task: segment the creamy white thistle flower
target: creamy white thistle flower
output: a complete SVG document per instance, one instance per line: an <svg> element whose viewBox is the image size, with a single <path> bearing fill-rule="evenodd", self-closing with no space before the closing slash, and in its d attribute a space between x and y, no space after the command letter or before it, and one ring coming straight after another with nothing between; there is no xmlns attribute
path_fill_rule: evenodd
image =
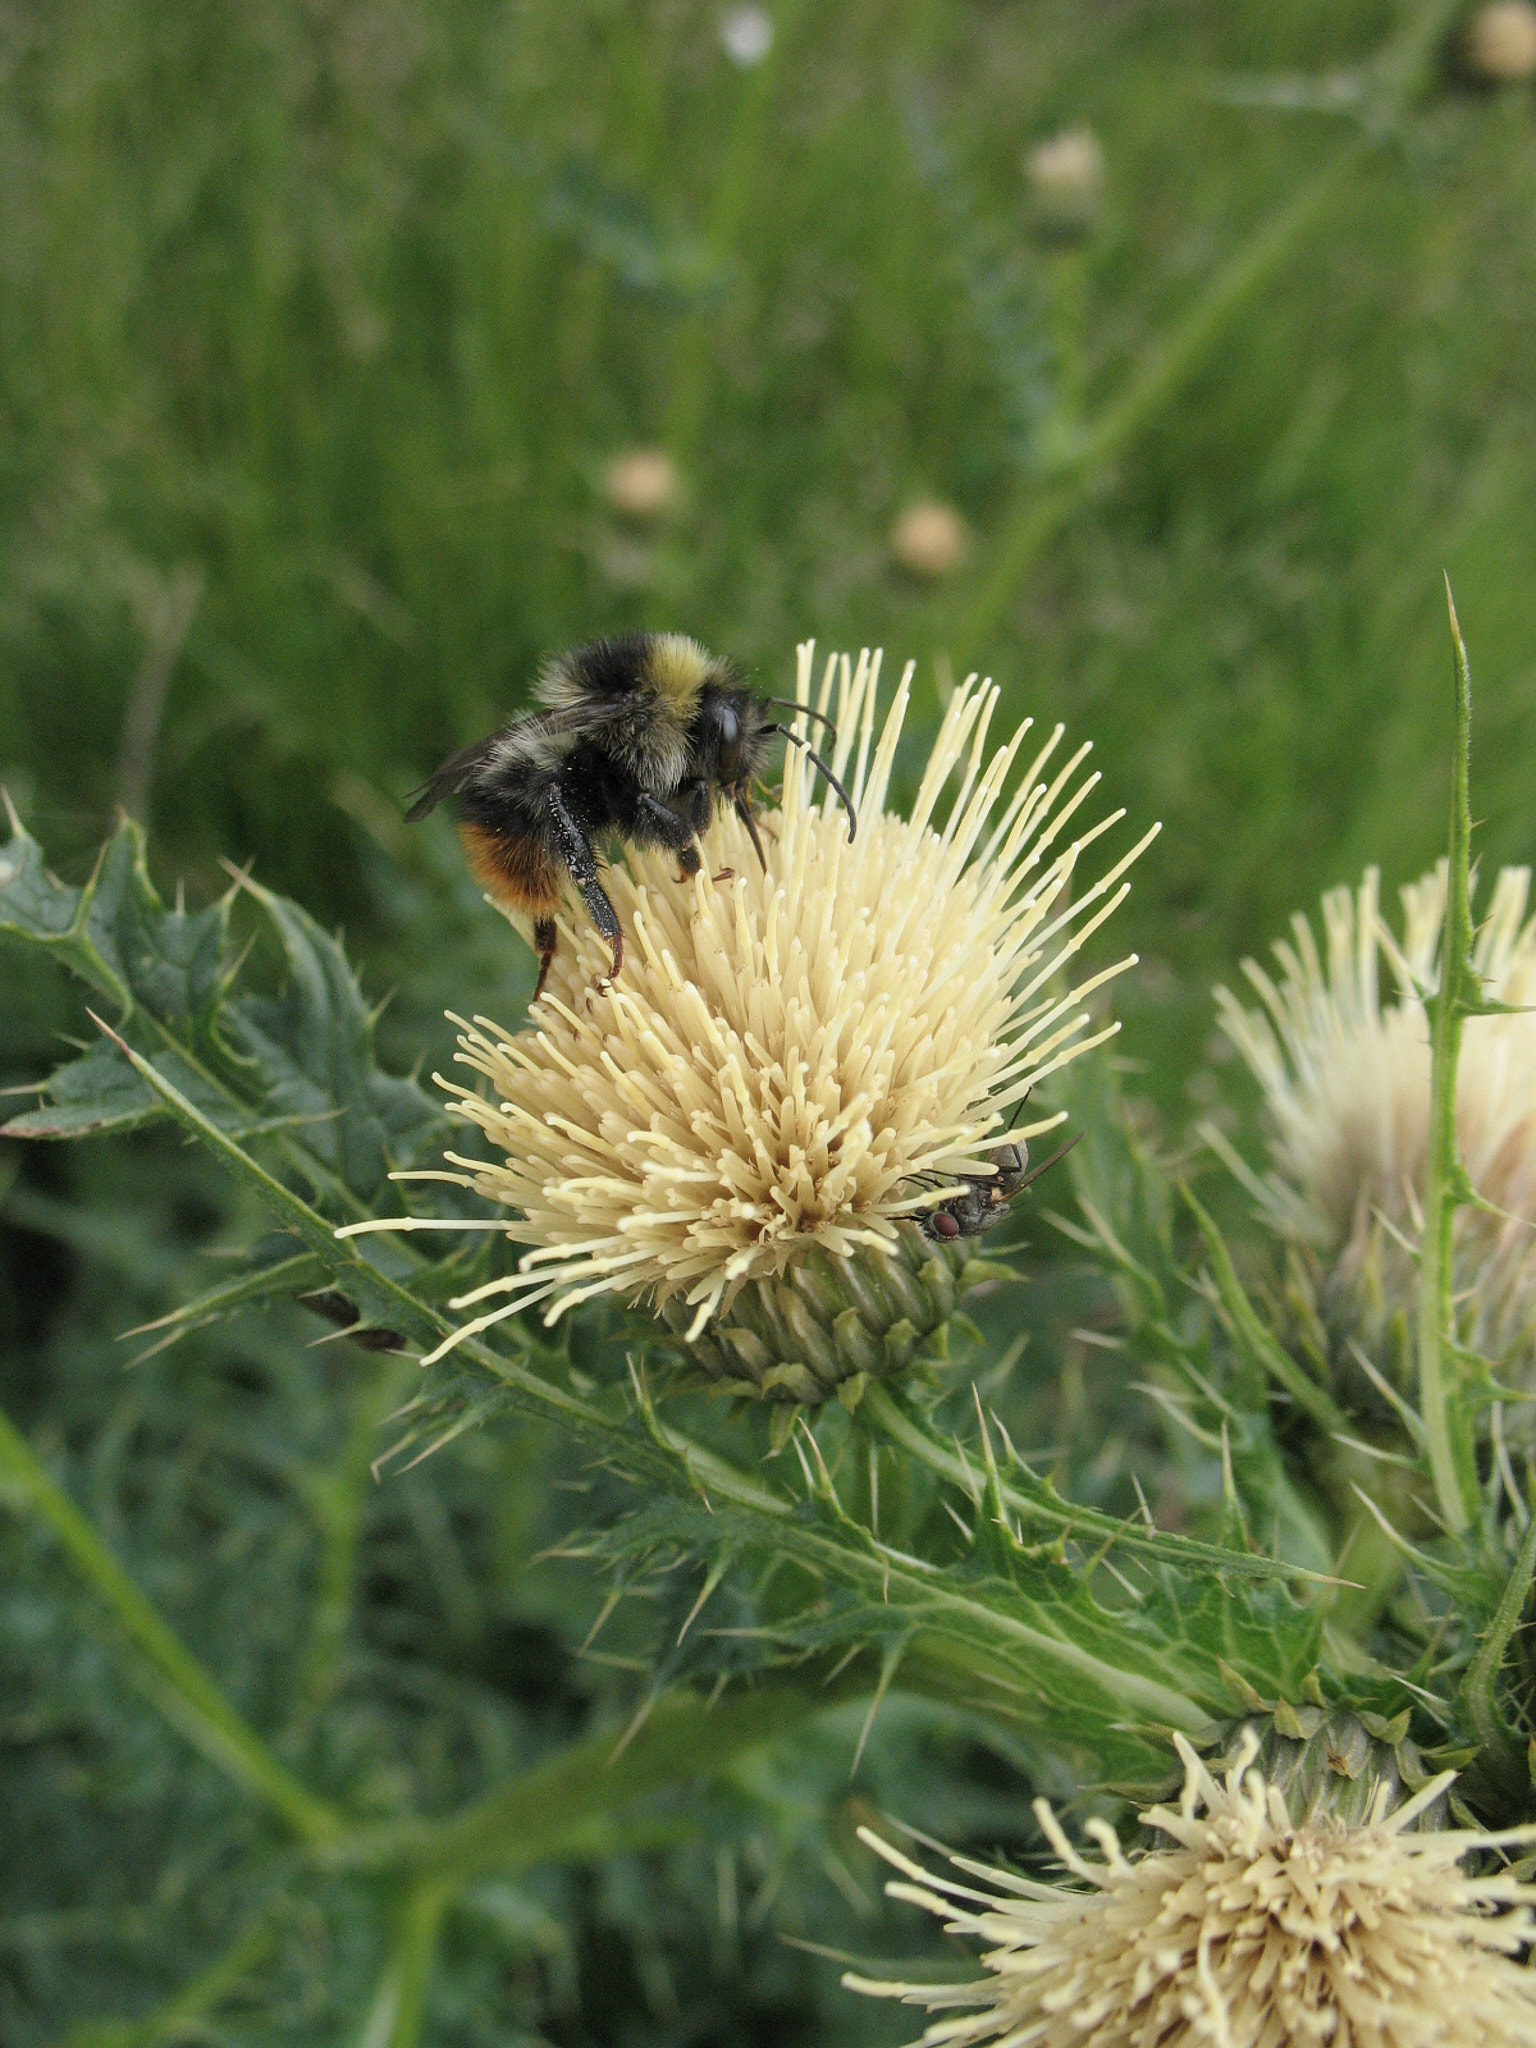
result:
<svg viewBox="0 0 1536 2048"><path fill-rule="evenodd" d="M959 1858L953 1863L986 1888L936 1877L867 1830L864 1840L909 1879L887 1890L944 1918L950 1931L980 1938L988 1976L967 1984L909 1984L845 1976L848 1988L951 2014L930 2024L922 2040L955 2048L997 2041L1014 2048L1168 2048L1184 2043L1233 2048L1511 2048L1536 2041L1536 1973L1516 1959L1532 1938L1536 1889L1503 1870L1471 1875L1460 1867L1469 1854L1531 1839L1531 1828L1497 1835L1412 1827L1455 1776L1447 1772L1391 1813L1384 1784L1363 1824L1349 1825L1326 1813L1293 1822L1281 1793L1250 1768L1258 1743L1252 1734L1222 1783L1215 1780L1183 1737L1174 1737L1187 1774L1179 1807L1154 1806L1140 1819L1176 1846L1128 1858L1106 1822L1087 1824L1105 1859L1091 1862L1074 1849L1044 1800L1035 1811L1060 1860L1086 1891L1053 1887Z"/></svg>
<svg viewBox="0 0 1536 2048"><path fill-rule="evenodd" d="M1294 944L1278 943L1279 983L1250 959L1243 968L1263 1007L1246 1009L1226 988L1217 990L1220 1022L1263 1088L1271 1129L1272 1171L1252 1186L1277 1225L1333 1262L1334 1291L1348 1304L1371 1268L1371 1291L1389 1308L1411 1301L1415 1280L1411 1247L1421 1227L1430 1101L1429 1024L1420 990L1436 986L1447 877L1443 866L1402 891L1405 929L1399 942L1380 913L1378 872L1369 870L1357 895L1341 888L1323 898L1324 953L1303 916L1293 920ZM1464 1210L1457 1218L1458 1291L1465 1294L1472 1342L1501 1359L1529 1351L1536 1314L1536 1233L1524 1219L1536 1218L1536 1014L1470 1018L1465 1028L1458 1074L1457 1131L1460 1154L1474 1187L1502 1216ZM1487 998L1516 1007L1536 1003L1536 919L1527 919L1529 870L1504 869L1474 942L1473 963ZM1383 962L1391 984L1385 1001L1380 987Z"/></svg>
<svg viewBox="0 0 1536 2048"><path fill-rule="evenodd" d="M585 1297L609 1291L632 1303L686 1302L693 1336L749 1282L779 1278L803 1254L893 1250L901 1221L959 1191L953 1175L988 1172L986 1143L1041 1079L1115 1030L1091 1027L1088 997L1132 961L1127 958L1069 989L1064 970L1128 891L1123 877L1152 832L1088 887L1077 887L1082 856L1124 812L1066 836L1099 778L1081 773L1086 745L1056 768L1059 727L1004 796L1030 726L988 756L986 736L999 691L973 678L951 698L909 820L885 808L914 671L909 665L877 738L878 654L828 660L815 702L837 721L833 765L857 805L857 837L836 799L823 797L800 748L787 753L781 809L760 814L766 872L734 813L719 815L703 838L701 873L681 881L673 853L632 849L604 877L627 938L622 974L608 981L609 950L579 909L561 920L553 971L525 1030L513 1037L483 1018L463 1027L459 1057L483 1086L451 1087L454 1114L479 1128L502 1159L493 1165L450 1154L447 1176L509 1210L506 1235L531 1247L518 1270L453 1304L474 1314L447 1345L537 1302L549 1322ZM813 648L799 649L797 701L813 698ZM958 787L942 824L939 806L958 769ZM1060 1119L1021 1124L1027 1138Z"/></svg>

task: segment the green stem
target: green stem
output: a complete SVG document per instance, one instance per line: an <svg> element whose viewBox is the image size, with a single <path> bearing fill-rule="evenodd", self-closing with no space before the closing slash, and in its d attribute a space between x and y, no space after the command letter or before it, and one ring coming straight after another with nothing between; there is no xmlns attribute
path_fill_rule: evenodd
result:
<svg viewBox="0 0 1536 2048"><path fill-rule="evenodd" d="M360 2048L416 2048L425 2018L426 1999L436 1961L443 1917L449 1901L447 1890L435 1881L418 1884L407 1893L400 1907L395 1939L360 2037Z"/></svg>
<svg viewBox="0 0 1536 2048"><path fill-rule="evenodd" d="M776 9L772 50L739 83L737 105L713 197L707 240L715 263L724 267L734 254L748 205L761 186L762 141L775 88L786 65L803 0L787 0ZM664 436L681 469L687 472L697 451L708 401L711 348L718 336L719 312L713 308L691 312L683 323L673 349L674 370Z"/></svg>
<svg viewBox="0 0 1536 2048"><path fill-rule="evenodd" d="M775 1532L775 1553L865 1600L871 1617L900 1615L910 1641L919 1650L931 1643L972 1671L1005 1673L1016 1687L1025 1719L1052 1740L1061 1741L1061 1709L1067 1698L1095 1694L1122 1721L1135 1715L1152 1725L1195 1733L1210 1724L1211 1707L1154 1674L1156 1658L1162 1655L1170 1674L1182 1678L1176 1646L1128 1645L1111 1626L1098 1632L1102 1652L1087 1647L1081 1614L1069 1615L1015 1588L998 1588L1008 1605L966 1582L964 1591L944 1569L884 1546L863 1532L859 1548L823 1528L795 1518ZM723 1539L731 1540L733 1516L722 1509L717 1515ZM741 1528L742 1548L763 1532ZM866 1623L866 1640L875 1628Z"/></svg>
<svg viewBox="0 0 1536 2048"><path fill-rule="evenodd" d="M1523 1804L1531 1779L1525 1739L1510 1728L1498 1710L1495 1687L1509 1642L1524 1610L1536 1569L1536 1515L1529 1519L1520 1551L1489 1626L1463 1682L1460 1697L1467 1720L1480 1745L1490 1753L1498 1775L1515 1789Z"/></svg>
<svg viewBox="0 0 1536 2048"><path fill-rule="evenodd" d="M1232 1572L1242 1576L1301 1579L1318 1576L1304 1568L1281 1565L1268 1556L1252 1556L1162 1531L1152 1532L1062 1498L1026 1493L999 1477L999 1496L1009 1512L1028 1525L1045 1525L1065 1537L1072 1535L1090 1547L1112 1539L1119 1547L1132 1552L1143 1551L1162 1562L1181 1561L1194 1568ZM858 1414L891 1442L965 1492L973 1492L978 1472L954 1445L937 1437L880 1382L871 1382L862 1398Z"/></svg>
<svg viewBox="0 0 1536 2048"><path fill-rule="evenodd" d="M715 1776L745 1752L780 1737L848 1695L835 1689L819 1693L769 1686L724 1699L712 1707L690 1694L660 1700L631 1740L620 1749L620 1735L611 1730L581 1740L507 1786L444 1821L391 1823L356 1833L320 1852L326 1867L365 1870L411 1865L427 1878L460 1886L490 1870L513 1871L558 1858L594 1852L600 1832L619 1806L670 1787Z"/></svg>
<svg viewBox="0 0 1536 2048"><path fill-rule="evenodd" d="M0 1412L0 1477L12 1483L59 1539L72 1563L100 1596L138 1656L137 1679L166 1716L211 1762L263 1801L307 1843L317 1844L337 1835L343 1826L337 1814L296 1781L228 1702L200 1663L190 1654L137 1587L69 1497L56 1485L9 1418Z"/></svg>
<svg viewBox="0 0 1536 2048"><path fill-rule="evenodd" d="M1238 1278L1218 1227L1187 1185L1180 1189L1200 1231L1217 1292L1240 1346L1258 1366L1282 1388L1301 1411L1321 1429L1331 1434L1346 1429L1346 1419L1325 1389L1317 1385L1284 1350L1254 1310Z"/></svg>
<svg viewBox="0 0 1536 2048"><path fill-rule="evenodd" d="M376 1379L355 1392L345 1443L337 1465L311 1483L310 1494L322 1541L316 1596L300 1684L303 1700L312 1712L328 1698L351 1612L356 1557L371 1481L371 1464L377 1448L379 1426L398 1400L407 1368L396 1361L384 1363Z"/></svg>
<svg viewBox="0 0 1536 2048"><path fill-rule="evenodd" d="M1464 1532L1472 1519L1460 1478L1461 1460L1453 1443L1444 1346L1453 1318L1453 1229L1460 1174L1456 1132L1457 1073L1470 969L1472 934L1469 894L1471 820L1469 791L1470 679L1466 653L1447 585L1454 653L1454 741L1449 853L1439 988L1433 1004L1430 1121L1417 1311L1419 1398L1428 1456L1440 1512L1452 1535Z"/></svg>
<svg viewBox="0 0 1536 2048"><path fill-rule="evenodd" d="M965 670L992 641L1029 568L1040 558L1131 440L1185 384L1242 305L1291 255L1372 147L1363 136L1348 145L1281 208L1273 220L1219 271L1202 296L1131 376L1125 390L1109 403L1063 457L1057 479L1019 504L1004 526L988 577L951 636L957 672Z"/></svg>

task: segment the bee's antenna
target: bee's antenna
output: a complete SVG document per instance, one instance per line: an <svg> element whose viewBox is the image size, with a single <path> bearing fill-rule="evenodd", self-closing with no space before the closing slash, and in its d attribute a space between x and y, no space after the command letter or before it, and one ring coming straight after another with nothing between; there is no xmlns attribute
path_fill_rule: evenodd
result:
<svg viewBox="0 0 1536 2048"><path fill-rule="evenodd" d="M804 748L810 762L845 805L849 826L849 842L856 837L857 820L855 808L845 788L822 758L810 748L809 743L786 728L771 723L767 729L781 734L792 743Z"/></svg>
<svg viewBox="0 0 1536 2048"><path fill-rule="evenodd" d="M835 724L826 715L794 700L765 698L760 701L769 706L786 709L820 722L835 741L837 735Z"/></svg>
<svg viewBox="0 0 1536 2048"><path fill-rule="evenodd" d="M1079 1132L1049 1157L1026 1173L1019 1182L1017 1192L1028 1186L1062 1159L1082 1141L1085 1133Z"/></svg>

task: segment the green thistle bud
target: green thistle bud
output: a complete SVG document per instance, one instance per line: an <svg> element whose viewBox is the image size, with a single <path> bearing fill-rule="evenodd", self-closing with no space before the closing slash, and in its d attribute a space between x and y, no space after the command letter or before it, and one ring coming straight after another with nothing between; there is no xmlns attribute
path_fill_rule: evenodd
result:
<svg viewBox="0 0 1536 2048"><path fill-rule="evenodd" d="M687 1356L713 1383L784 1407L773 1434L786 1437L798 1407L814 1407L835 1395L852 1412L870 1381L907 1376L945 1361L949 1321L964 1294L1004 1269L972 1254L964 1238L937 1244L911 1223L902 1224L892 1252L862 1248L847 1258L816 1250L789 1267L780 1279L751 1282L737 1297L730 1310L682 1346ZM671 1301L662 1311L669 1328L683 1340L692 1317L682 1303Z"/></svg>
<svg viewBox="0 0 1536 2048"><path fill-rule="evenodd" d="M1298 1824L1327 1814L1343 1826L1364 1826L1384 1786L1387 1809L1397 1810L1433 1778L1408 1734L1407 1711L1389 1721L1373 1713L1280 1701L1271 1711L1236 1722L1204 1760L1213 1777L1222 1778L1246 1756L1245 1770L1254 1770L1283 1796L1287 1810ZM1444 1798L1423 1809L1413 1824L1419 1828L1444 1826Z"/></svg>

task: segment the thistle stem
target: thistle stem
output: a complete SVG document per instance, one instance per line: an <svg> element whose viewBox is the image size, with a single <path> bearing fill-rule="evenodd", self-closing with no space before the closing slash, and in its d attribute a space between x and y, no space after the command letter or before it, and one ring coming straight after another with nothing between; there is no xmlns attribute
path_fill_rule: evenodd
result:
<svg viewBox="0 0 1536 2048"><path fill-rule="evenodd" d="M1445 1340L1453 1320L1453 1229L1461 1176L1456 1137L1456 1080L1469 983L1472 934L1469 894L1471 817L1469 793L1470 679L1466 652L1447 583L1447 597L1454 650L1454 734L1450 840L1439 987L1432 1008L1430 1120L1417 1310L1417 1342L1420 1410L1439 1511L1452 1535L1464 1533L1472 1519L1463 1485L1463 1469L1471 1465L1469 1448L1453 1443L1452 1401L1445 1368Z"/></svg>
<svg viewBox="0 0 1536 2048"><path fill-rule="evenodd" d="M450 1899L443 1886L436 1882L423 1882L409 1889L399 1910L396 1935L361 2034L362 2048L412 2048L420 2038L426 2011L426 2000L436 1960L443 1917Z"/></svg>
<svg viewBox="0 0 1536 2048"><path fill-rule="evenodd" d="M457 1889L490 1872L507 1873L548 1861L598 1852L606 1846L618 1810L628 1803L688 1782L705 1781L753 1748L786 1735L806 1719L867 1688L867 1681L852 1681L817 1693L769 1685L724 1699L711 1708L690 1693L661 1700L623 1749L612 1729L580 1740L518 1778L443 1820L394 1822L359 1831L319 1853L323 1867L363 1871L413 1866L422 1879Z"/></svg>

